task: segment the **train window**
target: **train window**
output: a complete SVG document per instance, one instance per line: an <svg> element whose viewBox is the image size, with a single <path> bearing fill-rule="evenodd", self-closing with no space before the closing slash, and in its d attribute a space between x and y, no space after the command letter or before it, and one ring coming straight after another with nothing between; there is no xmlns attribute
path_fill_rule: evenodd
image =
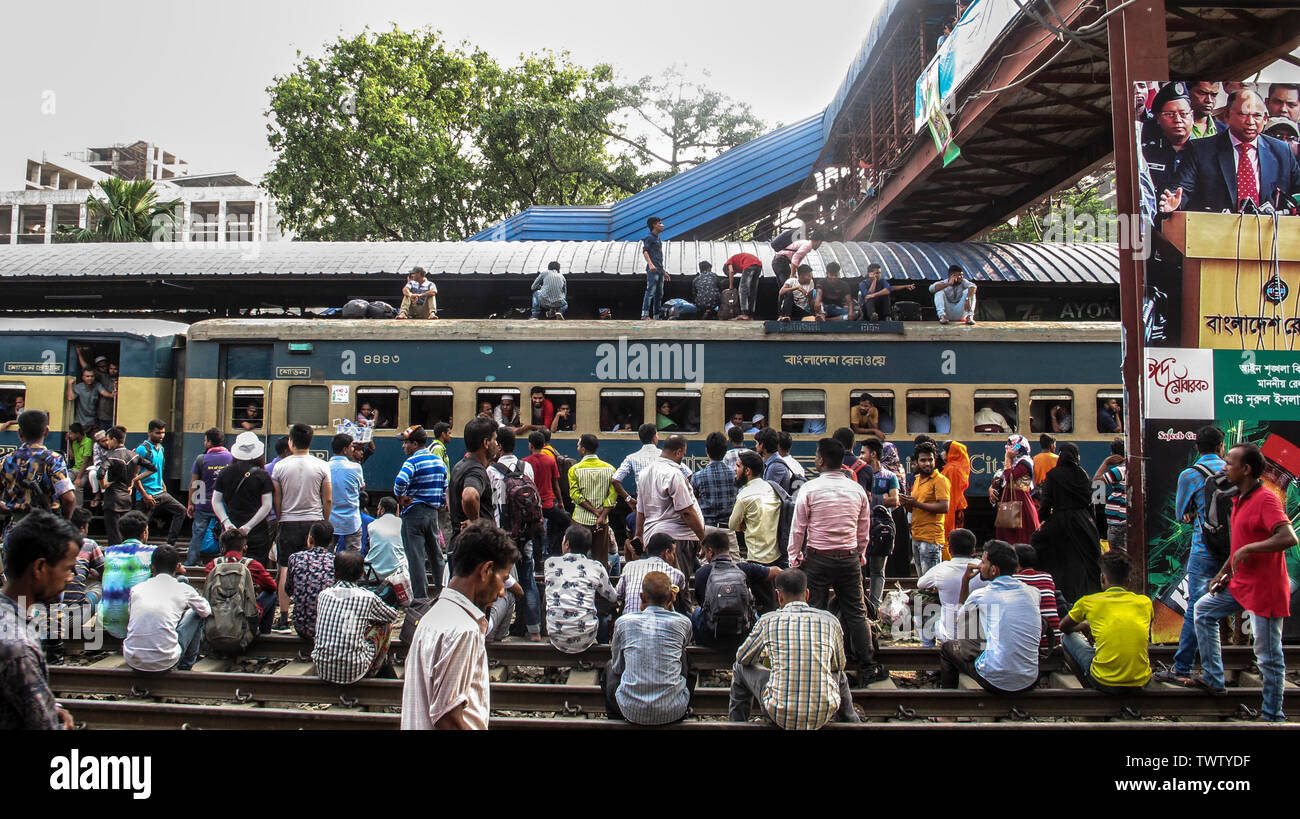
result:
<svg viewBox="0 0 1300 819"><path fill-rule="evenodd" d="M746 432L767 425L769 414L769 394L767 390L732 389L725 392L724 399L725 422L728 426L739 423ZM763 417L755 422L757 416Z"/></svg>
<svg viewBox="0 0 1300 819"><path fill-rule="evenodd" d="M872 434L872 429L883 435L892 434L895 430L894 407L894 394L893 390L858 389L850 392L850 426L857 435ZM874 406L876 416L873 424L870 412ZM869 399L870 404L863 409L863 398Z"/></svg>
<svg viewBox="0 0 1300 819"><path fill-rule="evenodd" d="M396 427L398 408L399 389L393 387L380 387L362 386L355 390L355 414L354 419L358 424L364 421L371 422L376 429L392 429Z"/></svg>
<svg viewBox="0 0 1300 819"><path fill-rule="evenodd" d="M639 389L602 389L600 396L600 431L617 432L635 432L644 421L644 391Z"/></svg>
<svg viewBox="0 0 1300 819"><path fill-rule="evenodd" d="M267 381L273 378L273 346L269 344L251 345L224 345L224 377L233 380L244 380Z"/></svg>
<svg viewBox="0 0 1300 819"><path fill-rule="evenodd" d="M931 433L946 434L951 433L950 396L949 390L909 390L906 395L906 414L907 433L912 434Z"/></svg>
<svg viewBox="0 0 1300 819"><path fill-rule="evenodd" d="M826 432L825 391L809 389L787 389L782 391L782 404L781 421L783 430L794 433L822 434Z"/></svg>
<svg viewBox="0 0 1300 819"><path fill-rule="evenodd" d="M1123 433L1123 400L1124 396L1122 390L1099 390L1096 398L1097 410L1097 431L1104 434Z"/></svg>
<svg viewBox="0 0 1300 819"><path fill-rule="evenodd" d="M295 423L303 423L313 427L329 427L329 389L322 385L295 385L289 387L287 403L287 422L290 426Z"/></svg>
<svg viewBox="0 0 1300 819"><path fill-rule="evenodd" d="M575 427L576 389L567 388L539 387L530 389L528 401L523 407L523 417L525 422L536 427L549 426L554 423L553 431L573 431Z"/></svg>
<svg viewBox="0 0 1300 819"><path fill-rule="evenodd" d="M1018 430L1018 393L1013 390L975 390L973 404L974 414L974 431L981 433L1010 433Z"/></svg>
<svg viewBox="0 0 1300 819"><path fill-rule="evenodd" d="M1030 433L1072 433L1074 429L1073 393L1069 390L1032 390L1030 396Z"/></svg>
<svg viewBox="0 0 1300 819"><path fill-rule="evenodd" d="M4 428L13 429L9 422L16 422L17 416L25 410L26 387L24 382L0 382L0 424L5 424Z"/></svg>
<svg viewBox="0 0 1300 819"><path fill-rule="evenodd" d="M432 427L439 422L452 423L453 400L454 392L450 387L419 387L410 389L410 424L420 425L431 434Z"/></svg>
<svg viewBox="0 0 1300 819"><path fill-rule="evenodd" d="M236 387L233 394L231 427L240 430L255 430L263 428L264 422L265 394L263 388L253 387Z"/></svg>
<svg viewBox="0 0 1300 819"><path fill-rule="evenodd" d="M574 432L576 428L576 390L571 388L543 388L544 399L551 402L554 413L552 417L552 432ZM537 419L537 410L533 409L533 418ZM539 419L533 423L542 423ZM532 397L530 394L530 407Z"/></svg>
<svg viewBox="0 0 1300 819"><path fill-rule="evenodd" d="M480 416L491 417L500 424L516 427L522 424L520 408L520 390L516 388L502 387L484 387L477 390L476 414Z"/></svg>
<svg viewBox="0 0 1300 819"><path fill-rule="evenodd" d="M656 392L656 425L661 432L684 433L696 433L700 432L701 408L701 393L697 390L662 389Z"/></svg>

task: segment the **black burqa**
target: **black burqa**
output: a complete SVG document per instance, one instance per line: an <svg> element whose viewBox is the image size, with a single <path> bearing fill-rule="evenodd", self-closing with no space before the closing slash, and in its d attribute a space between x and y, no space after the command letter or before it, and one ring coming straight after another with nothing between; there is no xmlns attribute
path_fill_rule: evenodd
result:
<svg viewBox="0 0 1300 819"><path fill-rule="evenodd" d="M1092 489L1091 478L1080 465L1077 445L1065 443L1060 446L1058 463L1047 474L1040 490L1041 503L1040 516L1043 522L1039 530L1032 535L1031 544L1038 554L1038 568L1051 574L1059 591L1069 606L1082 596L1101 591L1099 574L1100 540L1092 511Z"/></svg>

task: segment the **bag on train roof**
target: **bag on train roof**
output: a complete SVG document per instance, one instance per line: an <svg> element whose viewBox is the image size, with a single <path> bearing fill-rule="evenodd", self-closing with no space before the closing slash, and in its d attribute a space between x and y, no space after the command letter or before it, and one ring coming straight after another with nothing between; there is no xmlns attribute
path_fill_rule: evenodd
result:
<svg viewBox="0 0 1300 819"><path fill-rule="evenodd" d="M363 299L353 299L345 304L342 310L342 317L348 319L358 319L367 317L367 311L370 306L369 302Z"/></svg>
<svg viewBox="0 0 1300 819"><path fill-rule="evenodd" d="M739 294L737 290L731 289L721 291L718 319L723 321L732 320L740 315Z"/></svg>
<svg viewBox="0 0 1300 819"><path fill-rule="evenodd" d="M779 252L788 248L794 241L795 229L791 228L783 231L771 240L770 245L773 250Z"/></svg>
<svg viewBox="0 0 1300 819"><path fill-rule="evenodd" d="M204 594L212 609L212 616L204 626L204 639L215 653L238 654L244 652L256 636L252 626L258 615L255 591L249 567L250 557L237 560L218 558L207 578Z"/></svg>
<svg viewBox="0 0 1300 819"><path fill-rule="evenodd" d="M369 303L365 310L365 317L373 319L391 319L395 317L397 313L396 309L391 305L383 301L377 301Z"/></svg>

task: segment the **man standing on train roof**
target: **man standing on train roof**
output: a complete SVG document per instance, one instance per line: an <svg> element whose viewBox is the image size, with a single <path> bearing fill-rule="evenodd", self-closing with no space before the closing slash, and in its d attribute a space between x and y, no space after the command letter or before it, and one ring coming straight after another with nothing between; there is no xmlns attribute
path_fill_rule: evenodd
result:
<svg viewBox="0 0 1300 819"><path fill-rule="evenodd" d="M931 285L929 289L934 296L934 303L940 325L946 325L952 321L961 321L968 325L975 325L974 315L976 303L977 285L965 279L963 268L957 264L951 264L949 269L947 278Z"/></svg>
<svg viewBox="0 0 1300 819"><path fill-rule="evenodd" d="M728 258L724 264L724 272L728 278L728 289L735 289L734 278L738 273L741 278L739 290L740 311L739 320L750 320L757 312L758 285L762 274L763 264L758 257L748 253L740 252Z"/></svg>
<svg viewBox="0 0 1300 819"><path fill-rule="evenodd" d="M641 319L646 320L661 318L664 287L670 276L664 266L662 243L660 235L666 227L659 217L649 217L647 221L648 235L642 240L643 256L646 261L646 288L643 300Z"/></svg>

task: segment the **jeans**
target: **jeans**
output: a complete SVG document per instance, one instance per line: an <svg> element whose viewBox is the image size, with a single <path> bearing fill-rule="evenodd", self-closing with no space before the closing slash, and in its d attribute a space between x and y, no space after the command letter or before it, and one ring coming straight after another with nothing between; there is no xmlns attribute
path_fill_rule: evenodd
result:
<svg viewBox="0 0 1300 819"><path fill-rule="evenodd" d="M935 566L940 562L942 549L939 544L913 540L913 551L919 577Z"/></svg>
<svg viewBox="0 0 1300 819"><path fill-rule="evenodd" d="M178 641L182 654L177 666L178 670L190 670L197 660L205 623L205 619L197 614L193 609L189 609L184 614L177 628Z"/></svg>
<svg viewBox="0 0 1300 819"><path fill-rule="evenodd" d="M882 602L885 577L885 568L889 555L880 555L878 556L868 556L868 565L870 589L869 594L872 608L878 609Z"/></svg>
<svg viewBox="0 0 1300 819"><path fill-rule="evenodd" d="M1197 601L1206 594L1208 585L1220 567L1217 562L1204 553L1191 555L1187 568L1187 599L1183 626L1180 634L1178 648L1173 660L1173 672L1184 676L1190 673L1199 656L1195 623L1195 606Z"/></svg>
<svg viewBox="0 0 1300 819"><path fill-rule="evenodd" d="M849 314L849 308L841 304L823 304L823 312L828 319L833 318L847 317Z"/></svg>
<svg viewBox="0 0 1300 819"><path fill-rule="evenodd" d="M1284 618L1269 618L1251 614L1255 655L1263 683L1263 700L1262 717L1269 722L1284 722L1283 697L1285 663L1282 651L1282 633ZM1243 610L1227 588L1200 598L1195 607L1195 626L1201 657L1204 681L1210 688L1219 689L1225 686L1220 643L1219 620Z"/></svg>
<svg viewBox="0 0 1300 819"><path fill-rule="evenodd" d="M185 561L188 566L200 565L202 547L208 528L215 526L219 528L219 524L210 508L205 509L196 505L192 525L192 534ZM221 531L217 531L218 539Z"/></svg>
<svg viewBox="0 0 1300 819"><path fill-rule="evenodd" d="M520 558L515 565L518 576L517 580L524 593L524 619L529 634L539 634L541 618L541 595L536 583L533 555L534 545L541 537L537 537L518 546Z"/></svg>
<svg viewBox="0 0 1300 819"><path fill-rule="evenodd" d="M892 304L891 297L888 292L884 293L869 300L862 300L860 304L861 305L862 315L864 319L871 319L873 314L878 315L878 320L890 320L892 316Z"/></svg>
<svg viewBox="0 0 1300 819"><path fill-rule="evenodd" d="M802 320L802 318L813 315L810 309L805 309L797 305L794 300L794 291L788 291L781 297L779 315L783 318L790 318L794 320Z"/></svg>
<svg viewBox="0 0 1300 819"><path fill-rule="evenodd" d="M642 317L648 317L661 318L662 308L664 282L662 269L654 271L647 267L646 278L646 289L643 298Z"/></svg>
<svg viewBox="0 0 1300 819"><path fill-rule="evenodd" d="M562 314L567 311L568 307L567 300L562 299L557 303L541 301L541 290L533 291L531 314L532 318L538 319L542 310L553 310Z"/></svg>
<svg viewBox="0 0 1300 819"><path fill-rule="evenodd" d="M254 618L258 621L251 624L256 634L267 634L271 633L273 622L277 607L278 595L277 591L262 591L257 594L256 602L261 612L260 617Z"/></svg>
<svg viewBox="0 0 1300 819"><path fill-rule="evenodd" d="M1113 549L1126 549L1126 524L1116 524L1108 523L1107 528L1107 536L1108 546Z"/></svg>
<svg viewBox="0 0 1300 819"><path fill-rule="evenodd" d="M153 495L154 505L150 510L141 499L137 508L149 518L151 530L154 518L160 515L170 515L170 522L166 539L166 544L174 546L186 517L186 508L168 493L166 491Z"/></svg>
<svg viewBox="0 0 1300 819"><path fill-rule="evenodd" d="M810 550L805 552L805 558L801 567L807 576L810 594L809 603L816 608L827 609L830 589L834 591L847 627L848 637L861 669L869 669L876 664L870 631L867 621L860 560L856 551L824 552Z"/></svg>
<svg viewBox="0 0 1300 819"><path fill-rule="evenodd" d="M436 589L441 588L444 560L437 538L438 526L438 510L426 504L419 503L408 506L402 518L403 545L408 561L412 584L412 599L428 598L427 566L431 567Z"/></svg>
<svg viewBox="0 0 1300 819"><path fill-rule="evenodd" d="M739 306L741 313L750 317L754 317L757 311L758 288L762 272L762 266L749 266L742 271L739 292Z"/></svg>
<svg viewBox="0 0 1300 819"><path fill-rule="evenodd" d="M729 699L729 720L733 722L748 722L752 700L756 698L760 700L771 674L770 669L760 666L743 665L738 662L733 664L733 678ZM840 670L838 677L840 704L834 721L856 723L861 721L852 705L852 695L846 673Z"/></svg>
<svg viewBox="0 0 1300 819"><path fill-rule="evenodd" d="M360 530L350 534L336 534L334 546L337 553L347 550L360 550L362 541L362 534Z"/></svg>
<svg viewBox="0 0 1300 819"><path fill-rule="evenodd" d="M572 523L572 519L557 500L553 506L543 510L546 537L542 552L542 558L561 555L564 534L568 527Z"/></svg>
<svg viewBox="0 0 1300 819"><path fill-rule="evenodd" d="M968 291L968 297L954 305L946 300L946 288L934 294L934 305L939 318L951 321L959 321L968 318L973 318L975 310L976 294Z"/></svg>
<svg viewBox="0 0 1300 819"><path fill-rule="evenodd" d="M1062 635L1061 642L1063 648L1077 667L1080 680L1089 687L1105 693L1130 693L1142 690L1143 686L1114 686L1098 682L1093 677L1091 671L1091 665L1096 654L1096 650L1081 633L1077 631Z"/></svg>

